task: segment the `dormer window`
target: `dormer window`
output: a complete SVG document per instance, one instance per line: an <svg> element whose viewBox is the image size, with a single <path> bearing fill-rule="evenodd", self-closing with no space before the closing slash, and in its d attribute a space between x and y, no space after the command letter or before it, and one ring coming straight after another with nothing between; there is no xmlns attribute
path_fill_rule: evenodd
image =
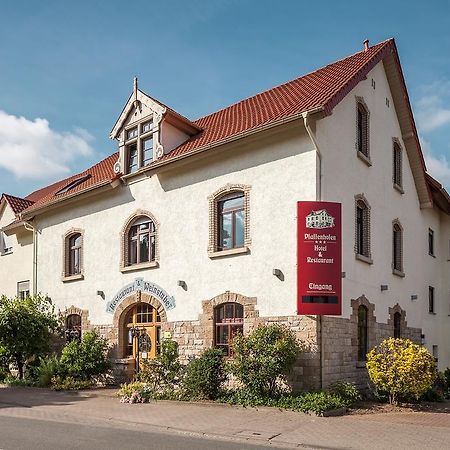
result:
<svg viewBox="0 0 450 450"><path fill-rule="evenodd" d="M140 168L149 165L153 160L153 132L155 131L153 127L153 120L147 120L126 130L127 169L127 173L130 174L135 172Z"/></svg>
<svg viewBox="0 0 450 450"><path fill-rule="evenodd" d="M68 192L76 187L85 181L86 181L91 178L91 174L86 174L88 175L85 175L75 179L68 184L63 188L58 191L55 195L63 194Z"/></svg>

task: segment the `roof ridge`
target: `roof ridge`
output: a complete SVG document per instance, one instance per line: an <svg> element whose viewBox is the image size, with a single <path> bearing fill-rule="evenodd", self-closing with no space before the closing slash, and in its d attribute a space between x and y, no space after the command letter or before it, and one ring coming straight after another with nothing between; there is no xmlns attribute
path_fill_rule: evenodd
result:
<svg viewBox="0 0 450 450"><path fill-rule="evenodd" d="M280 88L300 79L306 77L329 67L366 52L364 49L359 51L328 64L289 80L267 89L258 92L245 98L217 110L211 113L203 115L191 121L195 123L201 120L236 106L244 102L278 88ZM394 40L394 38L389 38L376 44L369 48L370 51L376 47L381 47L386 44Z"/></svg>

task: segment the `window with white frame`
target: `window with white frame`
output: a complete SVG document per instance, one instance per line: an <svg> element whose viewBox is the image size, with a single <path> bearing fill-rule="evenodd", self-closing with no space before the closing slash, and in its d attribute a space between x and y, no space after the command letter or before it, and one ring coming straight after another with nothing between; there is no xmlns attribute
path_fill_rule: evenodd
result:
<svg viewBox="0 0 450 450"><path fill-rule="evenodd" d="M22 300L30 296L30 281L28 280L26 281L22 281L17 283L17 297Z"/></svg>
<svg viewBox="0 0 450 450"><path fill-rule="evenodd" d="M148 119L125 130L125 141L127 165L127 175L135 172L141 168L149 165L153 160L153 141L154 143L153 134L155 130L153 124L153 120L148 120Z"/></svg>
<svg viewBox="0 0 450 450"><path fill-rule="evenodd" d="M7 236L4 232L0 231L0 254L1 256L13 253L13 243L12 236Z"/></svg>

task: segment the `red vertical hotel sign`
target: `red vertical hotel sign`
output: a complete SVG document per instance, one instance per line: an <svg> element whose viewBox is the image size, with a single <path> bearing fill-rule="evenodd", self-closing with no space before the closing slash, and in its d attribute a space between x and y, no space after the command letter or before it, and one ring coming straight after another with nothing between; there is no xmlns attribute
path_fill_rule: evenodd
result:
<svg viewBox="0 0 450 450"><path fill-rule="evenodd" d="M341 315L342 268L341 215L341 204L329 202L298 202L298 212L297 216L298 224L297 270L298 280L297 311L299 315Z"/></svg>

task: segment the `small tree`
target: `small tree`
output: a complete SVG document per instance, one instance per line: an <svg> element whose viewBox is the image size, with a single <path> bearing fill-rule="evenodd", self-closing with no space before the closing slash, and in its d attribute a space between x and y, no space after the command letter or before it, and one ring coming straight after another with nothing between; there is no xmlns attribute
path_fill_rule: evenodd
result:
<svg viewBox="0 0 450 450"><path fill-rule="evenodd" d="M437 374L436 368L433 356L423 347L414 343L407 339L402 339L390 338L385 340L378 346L374 348L368 353L366 366L370 378L377 388L388 393L390 403L396 403L400 397L414 397L418 399L432 386Z"/></svg>
<svg viewBox="0 0 450 450"><path fill-rule="evenodd" d="M20 378L22 379L24 374L24 367L25 363L34 357L40 356L46 354L49 350L51 333L57 330L58 324L57 318L50 300L41 296L29 297L22 299L16 298L12 299L2 296L0 299L0 345L3 349L3 355L16 363L18 368Z"/></svg>
<svg viewBox="0 0 450 450"><path fill-rule="evenodd" d="M233 352L234 358L230 363L230 370L252 394L265 396L273 394L276 390L278 380L289 372L301 348L300 343L291 330L284 326L273 324L260 326L247 336L239 335L235 336L233 342Z"/></svg>
<svg viewBox="0 0 450 450"><path fill-rule="evenodd" d="M73 377L74 379L89 380L94 376L104 374L110 368L110 364L107 358L107 351L108 347L106 339L101 336L95 331L89 331L83 334L81 340L74 340L69 343L63 348L60 360L61 368L65 375Z"/></svg>

